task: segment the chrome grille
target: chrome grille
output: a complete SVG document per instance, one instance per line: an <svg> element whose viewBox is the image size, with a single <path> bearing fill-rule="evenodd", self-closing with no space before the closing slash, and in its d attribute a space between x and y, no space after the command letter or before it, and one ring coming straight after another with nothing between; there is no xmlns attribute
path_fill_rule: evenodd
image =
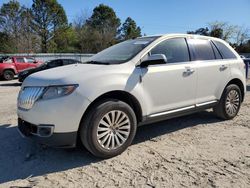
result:
<svg viewBox="0 0 250 188"><path fill-rule="evenodd" d="M28 110L32 108L36 100L40 97L43 92L44 88L42 87L25 87L21 90L20 91L18 97L18 108Z"/></svg>

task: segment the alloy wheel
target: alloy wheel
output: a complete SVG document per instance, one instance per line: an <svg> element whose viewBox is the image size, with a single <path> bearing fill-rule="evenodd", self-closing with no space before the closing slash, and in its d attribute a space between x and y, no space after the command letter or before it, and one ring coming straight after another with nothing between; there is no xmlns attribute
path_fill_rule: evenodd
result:
<svg viewBox="0 0 250 188"><path fill-rule="evenodd" d="M127 114L122 111L118 110L114 110L105 114L101 119L97 128L97 138L99 143L103 148L108 150L112 150L116 149L121 146L125 143L129 136L131 127L131 123L129 118Z"/></svg>
<svg viewBox="0 0 250 188"><path fill-rule="evenodd" d="M226 111L228 115L232 116L236 114L239 108L240 104L240 97L238 91L234 90L231 90L228 94L226 98L226 104L225 102L226 110Z"/></svg>

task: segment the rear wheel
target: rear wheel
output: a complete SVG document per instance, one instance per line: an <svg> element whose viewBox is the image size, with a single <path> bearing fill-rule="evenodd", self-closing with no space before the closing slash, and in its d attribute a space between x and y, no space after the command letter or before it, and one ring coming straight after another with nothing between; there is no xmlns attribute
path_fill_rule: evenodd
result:
<svg viewBox="0 0 250 188"><path fill-rule="evenodd" d="M80 137L83 144L92 154L98 157L105 158L109 158L121 154L132 142L134 138L136 131L137 126L135 113L131 107L127 104L121 101L115 100L109 99L111 100L104 101L96 105L86 116L81 125L80 130Z"/></svg>
<svg viewBox="0 0 250 188"><path fill-rule="evenodd" d="M216 115L221 118L226 120L231 119L232 119L238 114L241 104L242 95L241 92L240 88L236 85L235 84L231 84L226 87L220 100L217 106L213 109Z"/></svg>
<svg viewBox="0 0 250 188"><path fill-rule="evenodd" d="M6 80L10 80L14 79L14 75L15 75L13 71L9 70L5 70L3 73L3 78Z"/></svg>

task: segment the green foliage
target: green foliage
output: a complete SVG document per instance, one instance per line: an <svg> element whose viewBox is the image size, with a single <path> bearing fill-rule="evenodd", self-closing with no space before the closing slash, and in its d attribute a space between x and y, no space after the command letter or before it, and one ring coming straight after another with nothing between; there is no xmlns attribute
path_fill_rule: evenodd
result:
<svg viewBox="0 0 250 188"><path fill-rule="evenodd" d="M61 30L67 26L67 19L66 14L62 6L55 0L33 0L32 8L31 9L33 18L32 27L33 29L36 33L41 39L41 46L42 52L48 52L49 48L49 44L53 44L57 42L53 41L51 41L55 36L55 32L56 34L57 30Z"/></svg>
<svg viewBox="0 0 250 188"><path fill-rule="evenodd" d="M2 32L8 35L9 42L10 41L18 41L20 34L21 17L22 9L18 1L12 0L7 3L3 4L0 10L0 26L1 32ZM12 44L9 44L5 43L5 47L8 49L11 49L11 52L18 52L19 50L18 42L11 45Z"/></svg>
<svg viewBox="0 0 250 188"><path fill-rule="evenodd" d="M194 31L189 31L186 33L190 34L194 34L207 36L211 35L209 34L209 30L206 26L206 28L200 28Z"/></svg>
<svg viewBox="0 0 250 188"><path fill-rule="evenodd" d="M2 32L0 32L0 53L8 53L12 52L14 53L14 51L13 51L11 45L10 47L11 40L10 36L6 33Z"/></svg>
<svg viewBox="0 0 250 188"><path fill-rule="evenodd" d="M53 39L54 44L54 50L50 49L50 52L59 52L57 53L66 52L64 53L72 52L76 51L77 37L77 35L74 29L71 25L68 26L64 28L61 28L57 30L56 29L55 35Z"/></svg>
<svg viewBox="0 0 250 188"><path fill-rule="evenodd" d="M210 36L218 38L223 39L223 29L221 28L214 28L212 31L211 29Z"/></svg>
<svg viewBox="0 0 250 188"><path fill-rule="evenodd" d="M121 19L117 18L116 14L112 8L103 4L100 4L100 5L94 8L92 16L87 20L87 25L97 30L103 34L104 34L109 31L116 33L118 28L120 25L120 20Z"/></svg>
<svg viewBox="0 0 250 188"><path fill-rule="evenodd" d="M137 26L136 22L130 17L128 17L123 24L120 30L121 36L120 35L121 39L121 40L125 40L134 38L142 36L141 35L141 28Z"/></svg>
<svg viewBox="0 0 250 188"><path fill-rule="evenodd" d="M118 29L120 25L120 20L116 15L116 14L112 8L102 4L100 4L100 5L95 8L94 8L92 16L87 20L85 25L83 27L83 33L86 38L82 41L88 47L84 48L89 52L95 53L100 51L116 43L116 37L118 33Z"/></svg>
<svg viewBox="0 0 250 188"><path fill-rule="evenodd" d="M132 18L128 18L120 29L120 20L116 15L115 11L111 7L101 4L94 8L92 15L88 18L83 15L74 25L68 23L67 17L63 8L56 0L33 0L32 6L29 8L20 5L20 3L16 0L10 0L9 2L2 5L0 9L0 52L5 53L27 53L46 52L71 52L92 53L96 53L120 41L122 35L122 40L141 36L141 30Z"/></svg>

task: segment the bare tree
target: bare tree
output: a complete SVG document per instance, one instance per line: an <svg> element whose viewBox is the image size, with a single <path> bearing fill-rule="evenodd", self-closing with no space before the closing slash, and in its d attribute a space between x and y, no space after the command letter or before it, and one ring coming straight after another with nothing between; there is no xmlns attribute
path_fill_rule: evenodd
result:
<svg viewBox="0 0 250 188"><path fill-rule="evenodd" d="M236 35L235 42L237 46L239 46L246 42L248 39L249 41L250 36L249 33L250 33L249 29L243 26L240 27L240 25L237 30Z"/></svg>
<svg viewBox="0 0 250 188"><path fill-rule="evenodd" d="M227 41L230 42L230 40L234 39L237 32L238 26L236 25L231 25L226 22L220 22L217 21L209 23L210 31L210 36L212 33L212 36L217 37ZM218 33L214 36L214 34L213 33Z"/></svg>

